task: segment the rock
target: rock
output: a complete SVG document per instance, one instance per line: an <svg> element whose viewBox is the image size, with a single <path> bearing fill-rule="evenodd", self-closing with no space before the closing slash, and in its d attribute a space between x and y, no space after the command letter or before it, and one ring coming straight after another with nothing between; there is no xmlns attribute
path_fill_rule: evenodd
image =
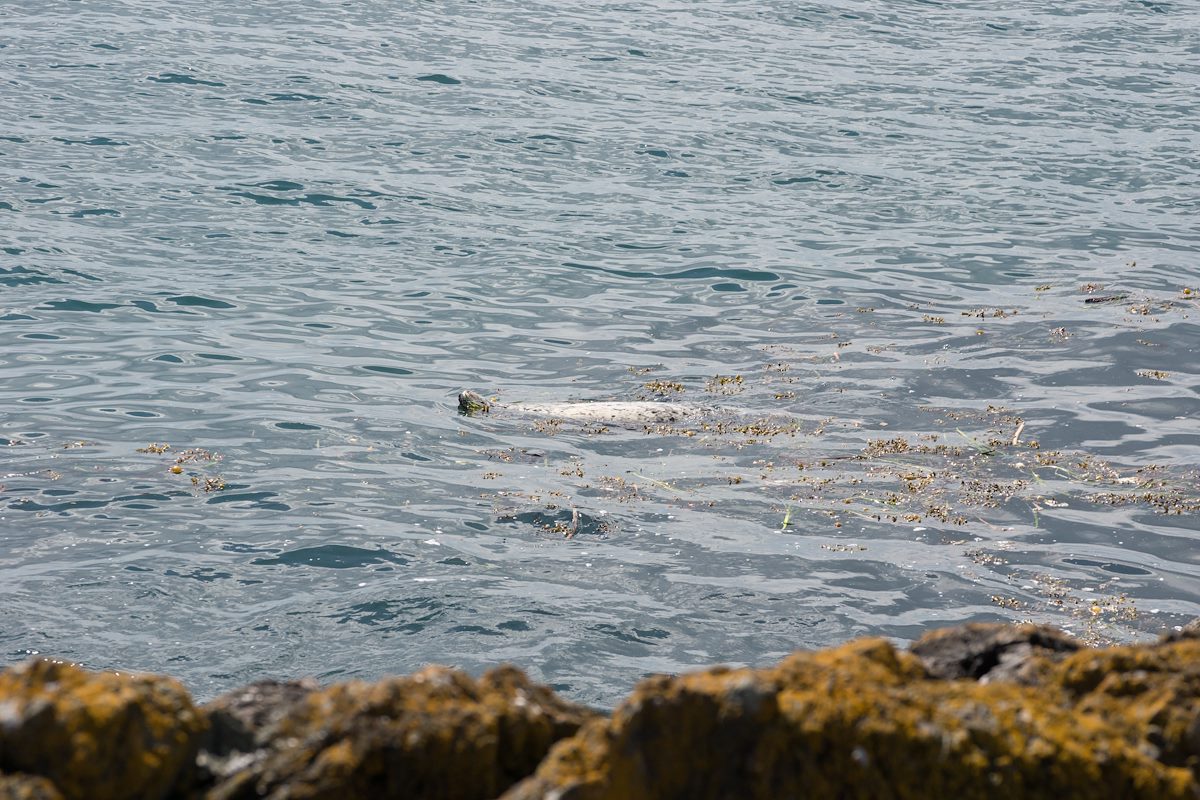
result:
<svg viewBox="0 0 1200 800"><path fill-rule="evenodd" d="M1200 641L1071 653L1059 662L1056 646L1033 648L1042 680L1036 687L998 680L987 682L933 679L920 659L879 639L866 639L821 652L795 654L773 668L758 670L718 668L678 677L653 678L642 683L608 720L592 720L573 737L557 744L535 774L506 793L502 800L663 800L667 798L932 798L1131 798L1193 800L1200 795L1196 766L1195 720L1200 701ZM1014 632L1012 638L1029 644L1030 632ZM992 631L993 642L1006 639Z"/></svg>
<svg viewBox="0 0 1200 800"><path fill-rule="evenodd" d="M1200 787L1200 637L1191 636L1157 644L1082 650L1062 662L1052 674L1055 685L1063 689L1083 722L1101 718L1114 729L1128 731L1131 740L1165 764L1189 769Z"/></svg>
<svg viewBox="0 0 1200 800"><path fill-rule="evenodd" d="M214 783L246 767L256 759L245 754L258 754L270 745L269 731L300 702L319 689L319 685L311 679L296 681L263 680L229 692L204 705L201 710L208 719L209 727L202 743L198 763L204 774L200 781Z"/></svg>
<svg viewBox="0 0 1200 800"><path fill-rule="evenodd" d="M350 682L307 693L254 735L255 743L267 746L205 795L216 800L240 798L494 798L519 779L531 774L553 743L572 734L597 712L561 700L548 688L531 683L520 671L508 666L492 670L478 680L449 668L431 667L408 677L388 678L375 683Z"/></svg>
<svg viewBox="0 0 1200 800"><path fill-rule="evenodd" d="M1039 656L1053 659L1081 649L1082 643L1054 628L1030 624L1012 625L997 623L973 623L929 632L922 636L909 650L921 660L930 676L943 679L967 678L980 681L1009 680L1026 683L1037 683L1038 677L1029 673Z"/></svg>
<svg viewBox="0 0 1200 800"><path fill-rule="evenodd" d="M51 781L43 777L25 774L0 775L0 800L63 800L63 797Z"/></svg>
<svg viewBox="0 0 1200 800"><path fill-rule="evenodd" d="M278 721L298 703L320 688L314 679L284 682L273 680L259 681L229 692L204 705L201 710L209 719L209 728L203 747L205 751L222 755L235 750L249 751L265 745L262 734Z"/></svg>
<svg viewBox="0 0 1200 800"><path fill-rule="evenodd" d="M190 770L205 723L182 686L174 679L156 676L89 672L75 666L43 660L33 660L0 672L0 772L38 775L50 780L63 798L164 798ZM33 784L26 784L27 797L52 796Z"/></svg>
<svg viewBox="0 0 1200 800"><path fill-rule="evenodd" d="M1197 618L1184 625L1180 629L1169 632L1161 637L1161 641L1166 642L1170 642L1193 638L1200 639L1200 618Z"/></svg>
<svg viewBox="0 0 1200 800"><path fill-rule="evenodd" d="M559 698L512 667L497 668L477 680L450 668L432 667L407 677L320 687L313 682L259 682L222 696L198 711L179 684L169 678L93 673L58 663L34 661L0 672L0 800L71 800L75 798L209 798L213 800L352 798L503 798L507 800L636 800L754 798L895 798L1200 799L1200 637L1188 633L1145 645L1089 649L1058 631L1035 626L971 625L929 633L904 653L883 639L866 639L818 652L798 653L765 670L719 668L644 681L608 718Z"/></svg>

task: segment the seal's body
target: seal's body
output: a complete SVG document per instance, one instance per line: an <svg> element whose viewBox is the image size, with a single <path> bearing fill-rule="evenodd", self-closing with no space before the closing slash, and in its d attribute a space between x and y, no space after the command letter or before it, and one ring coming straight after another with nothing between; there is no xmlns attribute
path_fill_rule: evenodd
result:
<svg viewBox="0 0 1200 800"><path fill-rule="evenodd" d="M459 412L464 415L471 416L491 413L496 410L532 416L584 423L595 423L619 425L648 425L672 423L709 414L715 410L708 407L669 402L639 401L595 401L536 403L493 404L478 393L470 390L464 390L459 395Z"/></svg>

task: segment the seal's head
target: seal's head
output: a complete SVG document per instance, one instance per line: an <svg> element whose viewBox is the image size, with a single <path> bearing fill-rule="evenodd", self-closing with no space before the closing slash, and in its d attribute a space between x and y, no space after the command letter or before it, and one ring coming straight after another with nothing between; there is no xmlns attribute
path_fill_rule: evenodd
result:
<svg viewBox="0 0 1200 800"><path fill-rule="evenodd" d="M469 390L463 390L458 397L458 409L460 414L467 416L471 416L488 413L491 407L490 403L479 393Z"/></svg>

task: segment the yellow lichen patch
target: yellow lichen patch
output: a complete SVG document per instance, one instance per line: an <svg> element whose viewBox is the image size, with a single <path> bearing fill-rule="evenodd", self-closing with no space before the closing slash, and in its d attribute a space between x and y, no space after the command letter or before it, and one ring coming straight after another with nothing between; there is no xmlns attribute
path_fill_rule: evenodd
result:
<svg viewBox="0 0 1200 800"><path fill-rule="evenodd" d="M1132 742L1157 751L1159 760L1173 766L1187 767L1200 775L1200 741L1196 738L1200 724L1200 638L1187 638L1154 646L1131 646L1079 651L1056 666L1051 678L1073 697L1077 708L1104 720L1115 729L1126 731Z"/></svg>
<svg viewBox="0 0 1200 800"><path fill-rule="evenodd" d="M36 659L0 673L0 707L4 710L0 730L0 771L23 771L38 774L52 781L64 797L97 800L165 796L192 762L200 735L207 726L181 685L173 679L157 676L92 673L71 665Z"/></svg>
<svg viewBox="0 0 1200 800"><path fill-rule="evenodd" d="M796 654L770 670L713 669L676 678L657 678L644 682L614 713L610 722L594 722L554 749L531 779L514 788L503 800L561 796L591 800L648 800L665 797L712 798L1016 798L1156 798L1194 798L1198 787L1191 771L1154 757L1153 741L1166 694L1160 692L1150 710L1093 708L1053 679L1071 672L1066 663L1041 686L930 679L919 659L875 638L821 652ZM1106 665L1134 682L1149 663L1172 669L1185 661L1182 653L1165 660L1154 656ZM1195 709L1195 685L1170 695L1178 707Z"/></svg>

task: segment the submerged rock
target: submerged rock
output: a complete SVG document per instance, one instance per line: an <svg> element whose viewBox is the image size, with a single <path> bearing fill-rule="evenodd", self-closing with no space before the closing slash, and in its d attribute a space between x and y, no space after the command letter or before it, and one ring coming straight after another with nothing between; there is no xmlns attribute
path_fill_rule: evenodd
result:
<svg viewBox="0 0 1200 800"><path fill-rule="evenodd" d="M43 784L26 782L19 793L12 783L11 773L26 773L47 779L63 797L93 800L166 797L189 774L205 724L182 685L170 677L89 672L73 665L34 659L0 673L0 773L10 773L5 790L10 797L50 797Z"/></svg>

